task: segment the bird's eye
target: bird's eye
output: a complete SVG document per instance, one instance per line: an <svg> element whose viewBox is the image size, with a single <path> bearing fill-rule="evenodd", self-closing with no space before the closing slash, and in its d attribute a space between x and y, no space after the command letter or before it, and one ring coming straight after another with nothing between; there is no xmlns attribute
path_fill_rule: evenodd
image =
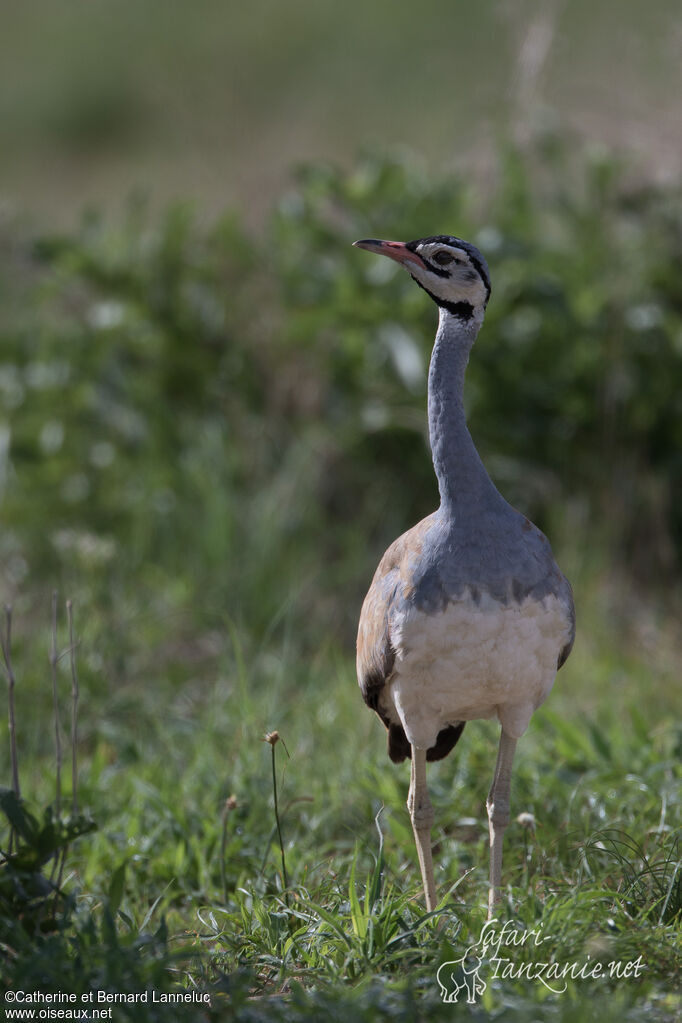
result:
<svg viewBox="0 0 682 1023"><path fill-rule="evenodd" d="M451 263L455 260L454 256L446 250L440 250L439 252L435 253L433 257L432 256L434 262L441 266L445 266Z"/></svg>

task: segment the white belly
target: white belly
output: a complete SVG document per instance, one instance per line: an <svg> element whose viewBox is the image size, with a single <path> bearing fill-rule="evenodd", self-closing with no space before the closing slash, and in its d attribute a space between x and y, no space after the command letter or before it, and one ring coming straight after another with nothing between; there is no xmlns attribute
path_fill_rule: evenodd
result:
<svg viewBox="0 0 682 1023"><path fill-rule="evenodd" d="M550 692L556 674L559 655L570 638L570 622L563 604L553 595L540 601L530 598L504 605L484 595L478 603L465 596L434 615L412 610L394 622L390 638L396 653L394 671L383 698L390 717L398 716L410 743L421 748L433 747L440 729L463 720L497 717L505 731L518 739L526 729L532 714Z"/></svg>

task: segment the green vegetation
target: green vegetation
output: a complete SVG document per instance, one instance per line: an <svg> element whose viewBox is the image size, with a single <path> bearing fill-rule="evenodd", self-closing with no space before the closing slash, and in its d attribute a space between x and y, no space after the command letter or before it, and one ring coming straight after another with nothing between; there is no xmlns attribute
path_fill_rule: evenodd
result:
<svg viewBox="0 0 682 1023"><path fill-rule="evenodd" d="M486 325L472 355L467 393L472 434L502 491L550 533L560 562L575 584L580 629L575 651L521 745L513 787L513 809L533 816L511 825L506 842L504 916L544 933L543 956L561 962L644 961L640 977L573 981L560 997L528 979L490 979L472 1019L672 1020L679 1011L681 914L679 620L682 319L679 285L682 196L673 187L632 187L614 159L586 152L572 159L557 138L546 137L533 153L501 150L494 193L482 195L456 179L430 180L407 160L365 159L348 173L323 166L307 167L274 212L264 238L247 237L234 216L203 228L183 205L158 218L134 200L115 224L90 213L73 233L28 240L18 225L5 226L0 379L3 598L14 605L12 650L22 804L5 792L1 805L8 821L0 879L0 953L6 983L27 990L211 990L214 1016L221 1019L450 1019L456 1008L440 1002L435 970L477 940L484 919L487 831L484 803L494 763L494 725L472 723L453 757L429 770L436 816L436 871L443 911L425 917L405 800L409 773L386 760L382 727L362 706L354 681L352 642L359 603L379 554L396 534L433 508L437 496L425 442L425 385L435 309L403 274L350 248L356 236L412 237L449 229L480 243L491 264L493 295ZM79 688L79 806L89 817L55 813L49 654L50 592L55 588L75 602ZM71 683L67 623L59 617L57 676L65 721ZM192 1008L117 1005L118 1019L189 1018ZM283 849L273 806L272 756ZM518 949L514 963L531 962L531 951ZM275 728L286 744L261 741ZM72 796L63 771L64 807Z"/></svg>

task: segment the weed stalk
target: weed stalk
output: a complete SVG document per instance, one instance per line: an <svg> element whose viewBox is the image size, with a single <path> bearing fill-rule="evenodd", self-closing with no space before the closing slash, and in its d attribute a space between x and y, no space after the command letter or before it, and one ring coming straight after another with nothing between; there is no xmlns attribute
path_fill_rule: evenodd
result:
<svg viewBox="0 0 682 1023"><path fill-rule="evenodd" d="M77 760L77 719L79 696L79 685L76 662L73 619L73 606L72 599L67 599L66 606L69 636L69 651L72 686L71 697L71 733L72 771L72 813L75 817L78 812L78 783Z"/></svg>
<svg viewBox="0 0 682 1023"><path fill-rule="evenodd" d="M12 787L16 796L20 798L20 790L16 736L15 704L14 700L15 678L12 665L11 650L12 606L8 604L5 608L5 627L4 632L0 631L0 640L5 668L8 681L8 705L10 746L12 779Z"/></svg>
<svg viewBox="0 0 682 1023"><path fill-rule="evenodd" d="M61 813L61 777L62 755L58 705L57 671L58 663L57 640L57 609L58 595L57 591L53 591L52 598L51 631L51 640L49 658L52 685L56 762L56 801L55 806L57 819Z"/></svg>
<svg viewBox="0 0 682 1023"><path fill-rule="evenodd" d="M77 717L79 693L74 637L72 600L67 598L66 605L69 639L69 650L72 686L71 695L71 730L72 802L72 816L74 820L78 812L77 731ZM52 635L50 657L52 676L57 754L57 797L56 816L60 820L61 786L61 742L58 713L57 692L57 666L59 659L57 648L57 595L56 590L53 594L52 615ZM57 876L55 890L55 903L61 886L68 848L67 843L56 856Z"/></svg>
<svg viewBox="0 0 682 1023"><path fill-rule="evenodd" d="M0 631L0 641L8 682L8 711L12 782L12 788L18 800L20 797L20 790L16 733L15 704L14 700L15 678L12 665L11 650L12 606L8 604L5 607L5 629ZM15 834L14 827L10 824L9 843L9 853L13 853Z"/></svg>
<svg viewBox="0 0 682 1023"><path fill-rule="evenodd" d="M234 794L226 799L223 809L222 818L221 853L221 860L220 864L221 874L221 880L224 904L227 904L227 889L226 870L225 866L226 860L227 832L227 824L230 813L236 808L237 804L236 796Z"/></svg>
<svg viewBox="0 0 682 1023"><path fill-rule="evenodd" d="M266 734L265 741L269 743L271 747L271 756L273 788L275 818L281 854L283 885L286 890L288 887L288 878L286 869L285 854L278 805L278 798L276 768L276 758L275 747L280 738L278 731L274 731Z"/></svg>

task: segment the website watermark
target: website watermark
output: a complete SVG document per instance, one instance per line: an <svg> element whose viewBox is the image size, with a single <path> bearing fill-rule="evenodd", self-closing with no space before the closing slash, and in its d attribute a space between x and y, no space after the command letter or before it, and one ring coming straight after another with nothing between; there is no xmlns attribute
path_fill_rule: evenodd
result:
<svg viewBox="0 0 682 1023"><path fill-rule="evenodd" d="M39 990L8 989L5 993L5 1018L19 1020L111 1020L116 1018L114 1011L117 1006L136 1004L175 1005L180 1004L210 1006L210 994L198 991L164 992L149 988L139 992L115 992L108 990L89 990L80 994L63 991L46 992Z"/></svg>
<svg viewBox="0 0 682 1023"><path fill-rule="evenodd" d="M541 928L521 929L508 920L501 924L496 918L485 923L476 942L471 944L458 959L441 963L436 976L443 1002L455 1003L460 1000L473 1005L491 980L502 979L538 982L555 994L562 994L567 990L569 981L637 978L645 968L641 955L635 960L613 960L607 963L588 954L572 961L558 961L542 954L542 946L554 940L552 936L543 935ZM518 961L519 951L524 948L523 961ZM529 959L526 949L532 950Z"/></svg>

